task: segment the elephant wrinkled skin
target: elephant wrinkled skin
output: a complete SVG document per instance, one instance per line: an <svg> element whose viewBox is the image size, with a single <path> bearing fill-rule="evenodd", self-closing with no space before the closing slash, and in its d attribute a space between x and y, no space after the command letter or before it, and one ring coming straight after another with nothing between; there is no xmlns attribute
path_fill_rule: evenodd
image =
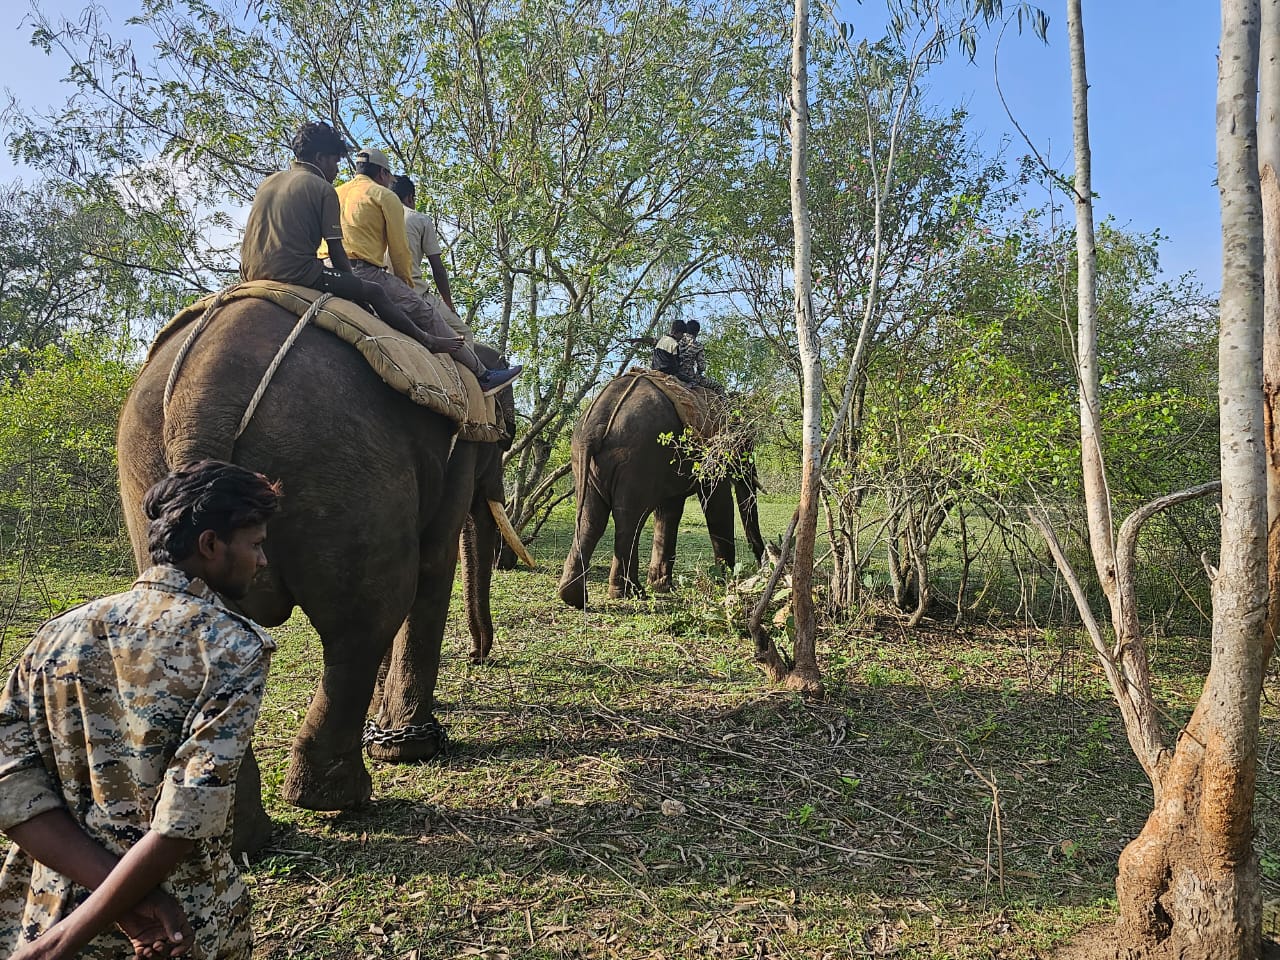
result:
<svg viewBox="0 0 1280 960"><path fill-rule="evenodd" d="M166 338L143 368L121 414L118 439L121 492L136 560L146 566L146 521L140 506L144 491L173 467L205 458L229 460L283 482L282 510L270 525L265 549L270 562L239 606L267 628L283 623L299 605L319 634L324 658L323 674L294 743L283 793L290 804L330 811L354 807L369 799L372 785L361 754L361 737L381 664L387 659L376 723L387 729L416 725L436 730L431 709L462 530L465 578L474 660L486 656L493 637L487 602L497 531L485 499L502 499L501 445L453 441L454 424L387 388L352 346L313 326L305 329L276 373L241 438L232 438L263 372L297 320L292 314L263 300L234 301L221 309L195 343L180 370L167 414L161 409L165 384L187 330ZM252 751L242 768L236 805L237 847L255 849L269 836L270 824L262 807ZM442 734L429 733L403 743L370 746L371 756L403 762L429 759L442 747ZM504 411L513 413L509 394L499 399Z"/></svg>
<svg viewBox="0 0 1280 960"><path fill-rule="evenodd" d="M639 535L650 513L654 515L654 533L648 583L654 590L670 590L677 534L686 499L696 494L704 510L715 560L731 570L735 562L733 500L736 493L744 531L758 563L764 551L755 498L756 482L749 451L745 451L738 471L715 483L698 483L689 465L674 448L660 443L662 434L680 435L685 428L673 403L650 381L618 378L606 385L579 421L572 436L572 458L577 509L574 539L557 589L563 602L581 609L587 604L586 577L592 554L612 515L615 531L614 552L609 581L609 596L615 598L643 593L639 580Z"/></svg>

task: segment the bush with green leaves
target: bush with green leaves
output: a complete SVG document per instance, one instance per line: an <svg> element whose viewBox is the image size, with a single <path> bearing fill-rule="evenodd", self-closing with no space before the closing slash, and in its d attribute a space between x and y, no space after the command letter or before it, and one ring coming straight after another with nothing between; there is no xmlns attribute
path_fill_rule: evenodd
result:
<svg viewBox="0 0 1280 960"><path fill-rule="evenodd" d="M0 533L9 544L20 542L38 549L68 541L119 537L121 524L116 468L116 421L137 367L128 344L104 338L72 338L62 347L48 347L30 354L25 374L0 385Z"/></svg>

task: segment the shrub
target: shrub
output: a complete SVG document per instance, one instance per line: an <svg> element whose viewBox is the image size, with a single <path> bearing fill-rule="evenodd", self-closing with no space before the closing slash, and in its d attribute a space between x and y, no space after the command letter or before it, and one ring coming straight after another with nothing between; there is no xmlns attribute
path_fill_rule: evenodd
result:
<svg viewBox="0 0 1280 960"><path fill-rule="evenodd" d="M81 337L34 353L24 374L0 386L0 537L10 544L20 543L38 553L52 544L120 537L121 519L116 472L115 423L137 369L128 344L105 338Z"/></svg>

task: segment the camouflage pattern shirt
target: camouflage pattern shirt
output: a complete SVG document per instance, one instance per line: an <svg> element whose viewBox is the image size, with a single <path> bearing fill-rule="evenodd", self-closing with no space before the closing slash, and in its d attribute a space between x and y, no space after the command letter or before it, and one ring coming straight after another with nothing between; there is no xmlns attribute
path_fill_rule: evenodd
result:
<svg viewBox="0 0 1280 960"><path fill-rule="evenodd" d="M704 347L693 335L686 333L681 336L678 349L679 367L679 378L692 383L700 383L704 377L706 364Z"/></svg>
<svg viewBox="0 0 1280 960"><path fill-rule="evenodd" d="M128 592L90 602L45 624L22 654L0 698L0 829L7 829L45 812L64 806L89 836L116 855L122 855L149 831L197 841L190 856L178 865L164 885L183 907L194 929L193 960L249 960L252 948L248 894L230 857L234 785L260 708L273 642L256 624L230 611L211 588L170 565L149 568ZM0 957L38 936L82 903L88 892L29 857L14 844L0 868ZM98 936L79 956L126 959L134 954L125 935L115 928Z"/></svg>

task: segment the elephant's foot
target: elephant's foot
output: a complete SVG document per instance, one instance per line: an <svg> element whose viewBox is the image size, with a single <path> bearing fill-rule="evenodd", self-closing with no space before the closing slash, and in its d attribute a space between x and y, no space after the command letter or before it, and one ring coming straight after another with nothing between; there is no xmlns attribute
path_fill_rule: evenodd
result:
<svg viewBox="0 0 1280 960"><path fill-rule="evenodd" d="M787 689L800 693L808 699L821 699L825 696L817 669L803 666L794 666L786 678L786 685Z"/></svg>
<svg viewBox="0 0 1280 960"><path fill-rule="evenodd" d="M558 587L558 595L564 603L577 609L585 609L587 600L586 581L585 576L576 576L569 579L562 579Z"/></svg>
<svg viewBox="0 0 1280 960"><path fill-rule="evenodd" d="M450 741L445 728L434 716L429 716L425 723L407 725L402 727L384 728L371 721L366 726L363 740L367 753L371 758L385 762L398 763L416 763L430 761L443 753Z"/></svg>
<svg viewBox="0 0 1280 960"><path fill-rule="evenodd" d="M469 661L474 665L480 665L487 662L492 646L491 642L484 644L474 644L469 656Z"/></svg>
<svg viewBox="0 0 1280 960"><path fill-rule="evenodd" d="M334 758L320 762L295 749L282 791L283 798L292 805L307 809L328 811L353 809L367 802L372 795L372 781L359 753L349 756Z"/></svg>
<svg viewBox="0 0 1280 960"><path fill-rule="evenodd" d="M660 561L649 566L647 577L649 588L656 592L666 593L672 591L673 569L673 563L669 561Z"/></svg>
<svg viewBox="0 0 1280 960"><path fill-rule="evenodd" d="M243 759L239 770L234 801L232 851L238 861L242 855L254 855L270 841L274 826L262 803L260 771L254 751L250 748Z"/></svg>
<svg viewBox="0 0 1280 960"><path fill-rule="evenodd" d="M610 582L609 595L611 599L625 599L632 598L643 599L646 595L645 591L639 584L629 581L623 581L619 582Z"/></svg>
<svg viewBox="0 0 1280 960"><path fill-rule="evenodd" d="M238 863L243 855L253 857L269 843L275 826L259 802L254 809L247 810L237 803L232 844L232 855Z"/></svg>

